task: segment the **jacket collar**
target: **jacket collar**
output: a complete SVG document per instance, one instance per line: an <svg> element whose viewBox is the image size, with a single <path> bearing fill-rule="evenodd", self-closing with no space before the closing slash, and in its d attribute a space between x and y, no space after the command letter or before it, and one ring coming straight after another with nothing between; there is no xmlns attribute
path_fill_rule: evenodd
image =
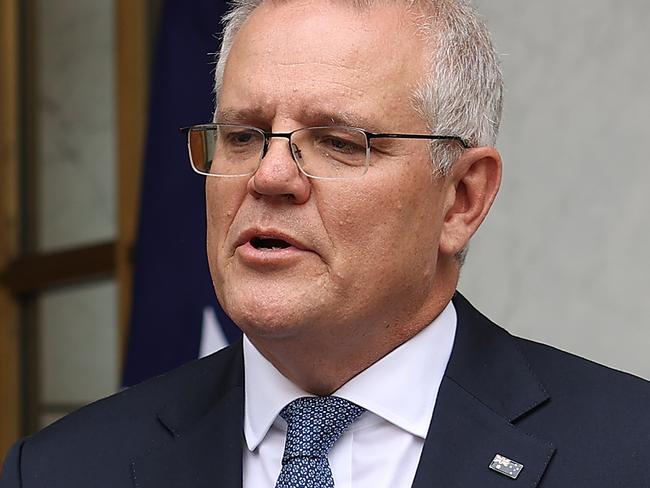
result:
<svg viewBox="0 0 650 488"><path fill-rule="evenodd" d="M550 398L544 387L534 375L516 345L515 339L483 316L458 292L453 299L458 315L458 324L454 348L441 387L413 487L418 488L433 486L460 487L479 486L483 488L518 487L534 488L538 485L555 450L550 442L536 438L516 427L517 419L539 407ZM524 465L516 481L489 469L489 464L498 454Z"/></svg>

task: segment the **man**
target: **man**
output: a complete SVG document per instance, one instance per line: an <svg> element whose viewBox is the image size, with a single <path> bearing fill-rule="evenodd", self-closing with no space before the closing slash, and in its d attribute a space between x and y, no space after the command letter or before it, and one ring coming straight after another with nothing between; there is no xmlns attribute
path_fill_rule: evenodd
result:
<svg viewBox="0 0 650 488"><path fill-rule="evenodd" d="M510 335L479 314L455 289L466 246L488 212L500 184L501 159L494 147L501 107L501 78L489 36L473 11L462 0L395 1L240 0L228 18L216 76L216 122L189 129L191 162L206 178L209 263L220 303L245 333L244 342L83 409L14 447L6 462L1 487L266 487L324 486L348 487L650 487L650 389L644 381Z"/></svg>

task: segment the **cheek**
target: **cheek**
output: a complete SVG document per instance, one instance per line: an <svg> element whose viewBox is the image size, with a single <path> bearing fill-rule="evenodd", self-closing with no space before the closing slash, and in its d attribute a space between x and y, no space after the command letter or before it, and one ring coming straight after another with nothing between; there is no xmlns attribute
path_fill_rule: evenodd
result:
<svg viewBox="0 0 650 488"><path fill-rule="evenodd" d="M206 180L206 213L208 249L214 252L216 248L221 246L227 235L237 211L240 206L245 194L245 181L240 181L225 179L208 177Z"/></svg>
<svg viewBox="0 0 650 488"><path fill-rule="evenodd" d="M339 262L337 269L342 275L363 274L369 279L388 270L398 274L404 272L412 275L419 268L426 274L430 274L434 266L440 228L438 188L433 182L429 173L419 174L400 173L380 178L370 178L361 185L338 192L339 198L322 210L322 214L331 216L325 220L326 228L336 249Z"/></svg>

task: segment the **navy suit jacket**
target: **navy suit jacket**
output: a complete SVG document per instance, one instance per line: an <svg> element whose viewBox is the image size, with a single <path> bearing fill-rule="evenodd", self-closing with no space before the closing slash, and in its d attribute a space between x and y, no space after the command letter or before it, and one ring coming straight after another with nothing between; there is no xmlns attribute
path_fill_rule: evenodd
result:
<svg viewBox="0 0 650 488"><path fill-rule="evenodd" d="M621 373L540 344L513 337L476 311L459 293L453 298L459 320L454 348L441 387L413 486L417 488L568 488L650 488L650 383L633 376ZM81 409L31 437L19 441L8 454L0 484L0 488L204 488L239 487L242 483L243 418L244 400L242 347L240 343ZM497 453L524 465L516 481L487 468Z"/></svg>

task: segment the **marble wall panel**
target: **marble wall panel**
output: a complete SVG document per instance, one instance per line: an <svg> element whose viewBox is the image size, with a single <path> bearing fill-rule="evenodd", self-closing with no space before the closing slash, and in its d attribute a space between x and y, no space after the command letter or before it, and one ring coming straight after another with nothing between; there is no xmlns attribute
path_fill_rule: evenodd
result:
<svg viewBox="0 0 650 488"><path fill-rule="evenodd" d="M40 369L40 402L47 412L47 404L75 405L87 403L115 392L119 385L117 306L117 287L113 280L49 291L37 299L37 308L40 319L39 333Z"/></svg>
<svg viewBox="0 0 650 488"><path fill-rule="evenodd" d="M650 137L650 61L647 51L650 40L650 3L644 0L558 0L535 2L516 0L475 0L476 5L486 18L501 53L507 88L499 148L505 160L504 183L492 213L474 240L459 287L488 315L514 333L544 342L650 379L650 257L650 167L646 145Z"/></svg>
<svg viewBox="0 0 650 488"><path fill-rule="evenodd" d="M32 142L37 147L38 207L38 249L44 251L114 238L116 231L115 177L116 167L114 60L114 2L106 0L95 1L75 0L37 0L35 9L37 28L34 34L37 44L37 91L36 112L37 140Z"/></svg>

